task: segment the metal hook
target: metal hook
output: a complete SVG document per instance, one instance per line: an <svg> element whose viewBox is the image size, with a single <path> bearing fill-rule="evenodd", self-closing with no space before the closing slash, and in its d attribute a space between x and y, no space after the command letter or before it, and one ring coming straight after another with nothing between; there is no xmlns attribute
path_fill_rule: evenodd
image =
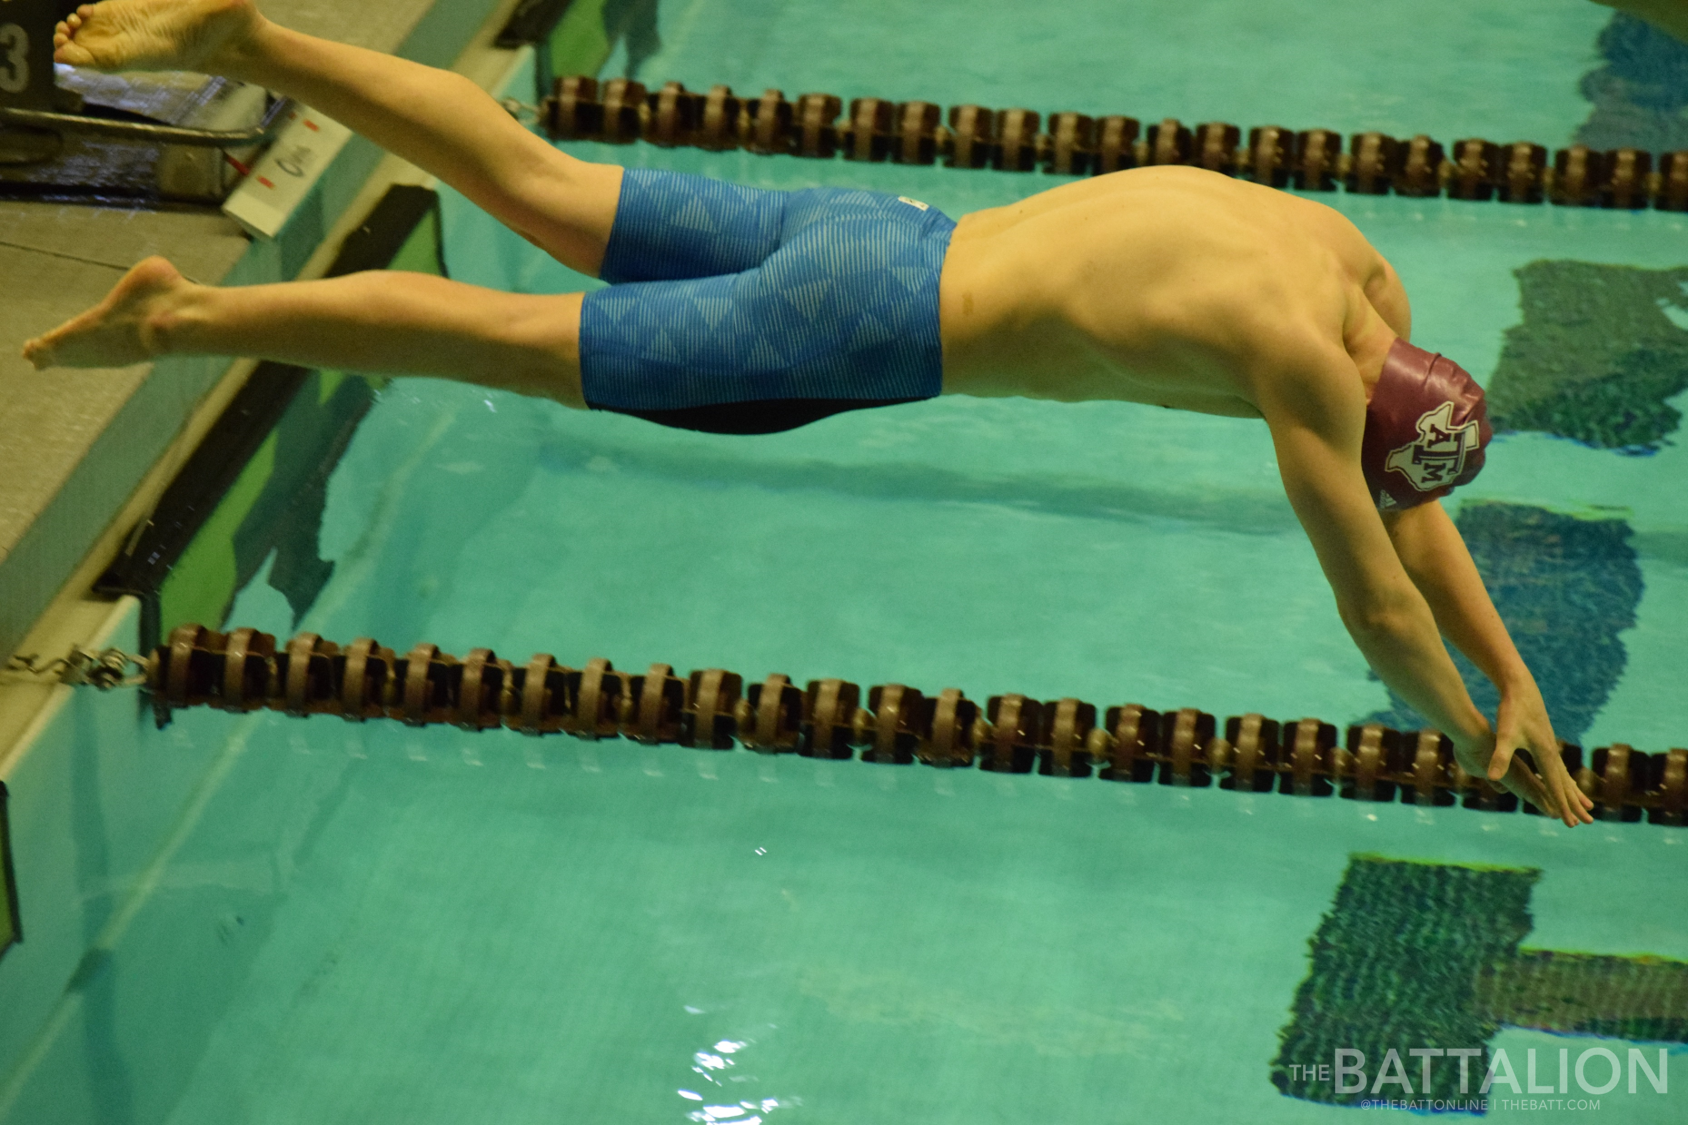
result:
<svg viewBox="0 0 1688 1125"><path fill-rule="evenodd" d="M144 663L141 659L114 647L95 653L74 646L66 656L44 661L36 654L21 654L13 657L7 664L7 670L18 671L43 679L50 677L67 686L91 686L103 691L125 686L145 685ZM132 674L128 671L131 666L141 670Z"/></svg>
<svg viewBox="0 0 1688 1125"><path fill-rule="evenodd" d="M500 105L514 118L525 126L538 124L543 116L541 108L512 97L507 97L500 100Z"/></svg>

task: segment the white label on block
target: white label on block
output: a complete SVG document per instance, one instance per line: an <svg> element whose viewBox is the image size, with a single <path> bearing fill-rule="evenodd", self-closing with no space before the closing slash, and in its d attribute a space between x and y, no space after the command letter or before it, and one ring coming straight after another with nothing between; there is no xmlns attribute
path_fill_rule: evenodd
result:
<svg viewBox="0 0 1688 1125"><path fill-rule="evenodd" d="M288 112L288 125L223 205L223 212L238 221L253 236L266 239L274 238L351 136L350 129L305 106L296 105Z"/></svg>

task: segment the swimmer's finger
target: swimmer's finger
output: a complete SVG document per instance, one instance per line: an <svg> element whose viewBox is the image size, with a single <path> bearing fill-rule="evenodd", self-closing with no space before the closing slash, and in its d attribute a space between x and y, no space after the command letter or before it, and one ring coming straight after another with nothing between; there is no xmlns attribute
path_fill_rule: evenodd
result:
<svg viewBox="0 0 1688 1125"><path fill-rule="evenodd" d="M1555 801L1555 813L1569 828L1593 821L1587 810L1593 805L1567 772L1562 769L1548 779L1548 788Z"/></svg>
<svg viewBox="0 0 1688 1125"><path fill-rule="evenodd" d="M1579 812L1564 784L1560 782L1552 787L1552 795L1554 799L1554 814L1568 827L1576 827L1580 822Z"/></svg>
<svg viewBox="0 0 1688 1125"><path fill-rule="evenodd" d="M1558 796L1561 804L1561 817L1571 827L1581 823L1593 823L1589 812L1594 806L1593 800L1582 790L1558 753L1532 751L1543 777Z"/></svg>
<svg viewBox="0 0 1688 1125"><path fill-rule="evenodd" d="M1506 777L1513 760L1515 747L1510 740L1503 742L1497 740L1495 751L1490 760L1488 771L1488 776L1491 781L1498 781Z"/></svg>
<svg viewBox="0 0 1688 1125"><path fill-rule="evenodd" d="M1505 777L1505 787L1521 799L1533 804L1542 814L1563 819L1566 814L1562 809L1556 794L1551 791L1534 772L1520 763Z"/></svg>
<svg viewBox="0 0 1688 1125"><path fill-rule="evenodd" d="M1561 789L1567 814L1567 822L1573 825L1594 823L1591 811L1595 803L1575 782L1567 772L1561 783Z"/></svg>

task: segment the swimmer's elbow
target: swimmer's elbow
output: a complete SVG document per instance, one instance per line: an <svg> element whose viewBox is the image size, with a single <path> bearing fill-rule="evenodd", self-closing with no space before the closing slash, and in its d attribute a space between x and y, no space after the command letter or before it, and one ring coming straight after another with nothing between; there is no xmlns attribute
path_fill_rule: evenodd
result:
<svg viewBox="0 0 1688 1125"><path fill-rule="evenodd" d="M1393 644L1416 633L1417 617L1415 601L1402 590L1379 593L1370 593L1358 597L1338 598L1338 613L1349 634L1364 648L1370 643Z"/></svg>

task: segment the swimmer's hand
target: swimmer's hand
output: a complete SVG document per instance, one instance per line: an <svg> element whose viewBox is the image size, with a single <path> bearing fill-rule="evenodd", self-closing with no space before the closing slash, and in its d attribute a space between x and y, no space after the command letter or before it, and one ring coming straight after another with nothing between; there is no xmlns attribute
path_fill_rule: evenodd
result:
<svg viewBox="0 0 1688 1125"><path fill-rule="evenodd" d="M1456 743L1456 754L1467 773L1484 776L1538 808L1543 814L1559 818L1569 827L1592 822L1593 801L1581 791L1565 766L1541 696L1533 680L1503 688L1498 718L1498 732L1484 740L1488 745L1463 748ZM1529 768L1515 751L1526 749L1541 773Z"/></svg>

